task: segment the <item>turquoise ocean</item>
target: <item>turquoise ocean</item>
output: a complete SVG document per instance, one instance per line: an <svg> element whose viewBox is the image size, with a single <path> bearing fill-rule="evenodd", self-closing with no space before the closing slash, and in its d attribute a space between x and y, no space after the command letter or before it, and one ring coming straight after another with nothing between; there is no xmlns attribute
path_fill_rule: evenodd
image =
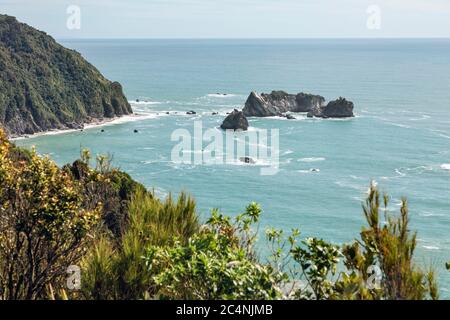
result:
<svg viewBox="0 0 450 320"><path fill-rule="evenodd" d="M49 155L60 165L71 162L80 156L80 148L89 148L93 154L108 153L113 156L113 164L130 174L162 197L171 192L187 191L196 198L200 215L205 219L213 207L231 215L241 213L247 204L253 201L260 203L263 209L261 229L271 226L287 230L299 227L303 237L318 236L335 243L349 242L357 237L364 222L361 206L371 180L391 195L390 209L397 214L402 195L408 198L412 228L418 231L417 263L438 269L442 298L450 298L450 273L444 269L445 261L450 261L450 40L376 40L262 40L63 40L64 45L78 51L108 78L120 82L135 111L143 116L85 130L16 140L17 144L24 146L35 145L39 153ZM251 130L278 129L280 136L280 171L274 176L260 176L260 166L242 164L200 165L173 163L170 152L177 142L171 141L171 133L180 127L193 132L193 121L202 121L204 128L217 128L228 112L235 108L242 108L250 91L266 92L284 90L291 93L306 92L323 95L328 101L343 96L355 103L356 118L345 120L308 119L302 114L294 120L275 118L250 118ZM197 115L185 115L188 110L195 110ZM260 246L264 255L266 249L261 239Z"/></svg>

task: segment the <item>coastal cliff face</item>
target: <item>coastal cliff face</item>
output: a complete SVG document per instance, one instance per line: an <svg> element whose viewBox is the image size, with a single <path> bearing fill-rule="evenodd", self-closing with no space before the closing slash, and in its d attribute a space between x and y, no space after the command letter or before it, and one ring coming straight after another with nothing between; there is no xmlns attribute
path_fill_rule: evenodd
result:
<svg viewBox="0 0 450 320"><path fill-rule="evenodd" d="M132 110L118 82L112 82L108 80L93 66L85 60L78 52L65 48L57 43L52 37L25 24L19 22L13 17L5 15L0 15L0 126L4 127L10 136L17 136L57 129L71 129L82 128L83 124L107 118L131 114Z"/></svg>
<svg viewBox="0 0 450 320"><path fill-rule="evenodd" d="M325 98L319 95L301 93L295 94L289 94L283 91L273 91L269 94L252 92L248 98L242 111L245 116L252 117L282 116L289 112L307 112L309 117L333 118L354 117L353 110L354 104L344 98L340 98L327 104L325 102Z"/></svg>

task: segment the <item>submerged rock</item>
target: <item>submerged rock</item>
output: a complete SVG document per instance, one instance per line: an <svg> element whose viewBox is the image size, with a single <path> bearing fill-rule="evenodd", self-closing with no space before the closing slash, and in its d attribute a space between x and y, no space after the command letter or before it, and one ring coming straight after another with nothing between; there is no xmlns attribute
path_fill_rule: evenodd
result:
<svg viewBox="0 0 450 320"><path fill-rule="evenodd" d="M256 164L256 161L250 157L241 157L238 159L242 162L249 164Z"/></svg>
<svg viewBox="0 0 450 320"><path fill-rule="evenodd" d="M230 129L235 130L244 130L244 131L248 130L249 125L248 121L243 112L236 109L235 108L233 112L232 112L226 117L221 126L222 129L226 130Z"/></svg>

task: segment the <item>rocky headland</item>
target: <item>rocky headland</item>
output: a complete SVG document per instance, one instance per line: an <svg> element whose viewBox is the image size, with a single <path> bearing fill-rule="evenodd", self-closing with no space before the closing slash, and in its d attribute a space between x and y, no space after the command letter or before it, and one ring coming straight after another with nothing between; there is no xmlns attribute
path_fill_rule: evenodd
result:
<svg viewBox="0 0 450 320"><path fill-rule="evenodd" d="M132 109L123 93L121 85L117 82L112 82L107 79L93 66L84 59L78 52L66 48L57 43L52 37L25 24L19 22L13 17L5 15L0 15L0 124L11 137L20 136L53 130L74 129L82 129L84 124L107 120L132 113Z"/></svg>

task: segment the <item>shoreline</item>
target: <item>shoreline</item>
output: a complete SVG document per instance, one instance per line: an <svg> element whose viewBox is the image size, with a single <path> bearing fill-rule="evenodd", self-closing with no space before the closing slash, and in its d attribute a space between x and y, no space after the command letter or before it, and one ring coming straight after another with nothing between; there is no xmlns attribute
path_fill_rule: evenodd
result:
<svg viewBox="0 0 450 320"><path fill-rule="evenodd" d="M110 125L115 125L123 123L131 122L148 119L155 118L155 115L152 114L135 113L126 115L119 117L100 119L87 123L85 123L83 129L55 129L47 131L42 132L38 132L30 135L14 136L9 138L9 140L13 141L29 139L33 139L38 137L50 135L57 135L75 132L79 132L92 129Z"/></svg>

